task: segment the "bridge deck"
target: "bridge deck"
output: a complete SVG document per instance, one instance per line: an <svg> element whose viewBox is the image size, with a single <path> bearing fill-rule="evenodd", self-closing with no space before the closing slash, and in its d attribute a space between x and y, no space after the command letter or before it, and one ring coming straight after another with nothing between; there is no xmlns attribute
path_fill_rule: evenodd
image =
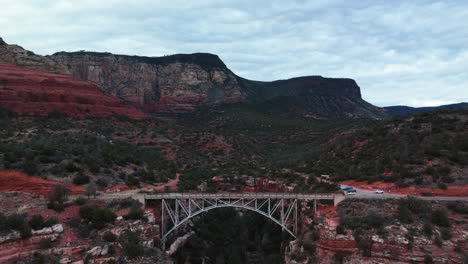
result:
<svg viewBox="0 0 468 264"><path fill-rule="evenodd" d="M244 198L259 199L289 199L312 200L333 200L336 196L333 194L311 194L289 193L163 193L159 194L146 195L144 196L146 200L173 199L178 199L182 198L189 199L240 199Z"/></svg>

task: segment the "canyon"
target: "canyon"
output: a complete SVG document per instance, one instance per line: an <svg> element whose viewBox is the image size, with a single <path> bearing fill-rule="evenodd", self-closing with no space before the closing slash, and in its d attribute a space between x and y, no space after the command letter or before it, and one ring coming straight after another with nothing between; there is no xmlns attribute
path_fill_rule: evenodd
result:
<svg viewBox="0 0 468 264"><path fill-rule="evenodd" d="M47 56L37 55L17 45L9 45L0 39L0 155L0 225L0 262L11 263L71 263L184 263L202 261L209 263L237 257L237 263L412 263L416 262L459 263L467 259L467 201L433 201L426 203L406 197L402 200L349 198L336 206L324 202L317 205L317 214L312 203L301 203L298 240L281 233L281 228L257 215L252 215L241 210L221 211L194 219L168 240L165 249L160 237L162 215L158 204L141 205L136 200L122 199L129 194L172 192L269 192L320 193L340 192L340 183L371 193L376 188L397 194L466 197L468 153L468 111L454 110L382 120L388 113L362 100L361 87L352 79L310 76L267 82L247 80L234 74L217 55L205 53L181 54L159 57L130 56L96 52L60 52ZM57 185L64 186L63 208L52 205ZM32 219L39 215L51 223L25 232ZM23 219L23 226L15 225L17 219ZM111 200L110 195L123 198Z"/></svg>

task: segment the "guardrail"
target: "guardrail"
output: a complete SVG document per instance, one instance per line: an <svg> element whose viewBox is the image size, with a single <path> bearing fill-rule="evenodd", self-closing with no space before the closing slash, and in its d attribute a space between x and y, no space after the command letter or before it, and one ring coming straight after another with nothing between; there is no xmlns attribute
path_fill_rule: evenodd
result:
<svg viewBox="0 0 468 264"><path fill-rule="evenodd" d="M321 200L332 200L335 198L335 194L316 194L282 193L162 193L158 194L145 194L144 197L146 200L161 199L175 199L184 198L197 199L195 198L204 199L204 198L211 199L216 198L223 199L227 199L254 198L258 199L267 198L272 198L276 199L280 198L289 199L314 200L320 199Z"/></svg>

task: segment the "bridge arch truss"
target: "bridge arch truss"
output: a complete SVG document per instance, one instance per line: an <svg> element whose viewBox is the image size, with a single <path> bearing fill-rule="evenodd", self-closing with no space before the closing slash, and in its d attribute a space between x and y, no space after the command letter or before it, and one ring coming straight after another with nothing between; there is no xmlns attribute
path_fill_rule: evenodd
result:
<svg viewBox="0 0 468 264"><path fill-rule="evenodd" d="M314 210L316 207L316 200L334 200L336 195L330 194L315 194L311 195L303 194L289 194L267 193L219 194L199 194L167 193L168 194L145 195L145 201L152 200L161 200L161 239L164 241L166 237L189 220L203 213L213 209L229 207L245 209L258 213L266 217L281 226L282 230L286 231L295 238L298 230L298 208L303 200L314 200Z"/></svg>

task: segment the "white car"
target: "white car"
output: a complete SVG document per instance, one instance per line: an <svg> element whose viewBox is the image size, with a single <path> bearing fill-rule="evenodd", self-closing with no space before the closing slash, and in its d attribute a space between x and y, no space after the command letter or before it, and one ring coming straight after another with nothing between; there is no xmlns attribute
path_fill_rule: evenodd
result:
<svg viewBox="0 0 468 264"><path fill-rule="evenodd" d="M356 191L349 191L345 193L348 195L356 195Z"/></svg>
<svg viewBox="0 0 468 264"><path fill-rule="evenodd" d="M379 194L383 194L384 192L384 191L380 189L376 189L374 192L374 193Z"/></svg>

